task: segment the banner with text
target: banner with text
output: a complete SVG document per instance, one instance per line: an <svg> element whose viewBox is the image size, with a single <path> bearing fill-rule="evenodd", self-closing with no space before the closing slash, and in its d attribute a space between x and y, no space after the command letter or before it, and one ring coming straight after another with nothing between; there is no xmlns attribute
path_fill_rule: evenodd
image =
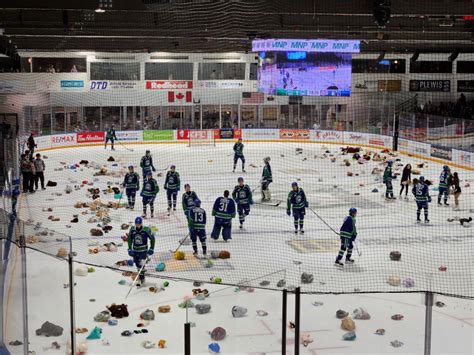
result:
<svg viewBox="0 0 474 355"><path fill-rule="evenodd" d="M76 133L71 133L69 134L52 135L51 138L51 146L53 147L66 146L72 146L76 145L77 140L76 137Z"/></svg>
<svg viewBox="0 0 474 355"><path fill-rule="evenodd" d="M92 91L98 91L119 90L132 90L137 89L139 85L139 81L90 81L89 85L89 89Z"/></svg>
<svg viewBox="0 0 474 355"><path fill-rule="evenodd" d="M105 140L105 133L103 132L79 132L81 133L77 133L77 143L93 143L104 142Z"/></svg>
<svg viewBox="0 0 474 355"><path fill-rule="evenodd" d="M452 149L450 148L445 147L437 145L431 145L431 154L429 154L433 157L439 158L447 160L452 160Z"/></svg>
<svg viewBox="0 0 474 355"><path fill-rule="evenodd" d="M176 81L170 80L166 81L162 80L157 80L159 81L146 81L146 89L149 90L189 90L193 88L193 81Z"/></svg>
<svg viewBox="0 0 474 355"><path fill-rule="evenodd" d="M316 130L312 130L310 134L311 139L314 141L334 141L343 142L343 132L341 131L336 131Z"/></svg>
<svg viewBox="0 0 474 355"><path fill-rule="evenodd" d="M118 140L123 141L140 141L143 139L143 135L145 131L117 131L116 134Z"/></svg>
<svg viewBox="0 0 474 355"><path fill-rule="evenodd" d="M310 132L308 129L302 130L304 129L280 129L279 135L280 139L297 140L309 140L310 138Z"/></svg>
<svg viewBox="0 0 474 355"><path fill-rule="evenodd" d="M277 129L246 129L244 130L243 131L243 137L241 137L245 140L278 140L279 138L279 130Z"/></svg>
<svg viewBox="0 0 474 355"><path fill-rule="evenodd" d="M311 40L289 39L260 39L252 41L252 52L271 51L294 51L317 52L327 52L350 53L360 53L360 41L356 40L331 40L317 39Z"/></svg>
<svg viewBox="0 0 474 355"><path fill-rule="evenodd" d="M174 140L174 131L172 130L145 130L143 133L143 140L146 141L170 141Z"/></svg>

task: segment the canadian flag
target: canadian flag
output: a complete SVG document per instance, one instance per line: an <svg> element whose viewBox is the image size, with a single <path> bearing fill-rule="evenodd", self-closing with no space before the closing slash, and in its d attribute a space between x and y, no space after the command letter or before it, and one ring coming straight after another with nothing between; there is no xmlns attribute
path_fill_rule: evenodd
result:
<svg viewBox="0 0 474 355"><path fill-rule="evenodd" d="M176 102L174 101L180 102L192 103L192 91L183 91L185 92L179 91L168 91L168 102L171 103Z"/></svg>

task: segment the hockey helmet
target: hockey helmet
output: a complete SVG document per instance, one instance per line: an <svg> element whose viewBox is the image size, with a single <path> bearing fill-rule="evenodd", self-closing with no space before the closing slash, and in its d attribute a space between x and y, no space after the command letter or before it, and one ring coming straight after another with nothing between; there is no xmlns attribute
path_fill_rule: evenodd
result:
<svg viewBox="0 0 474 355"><path fill-rule="evenodd" d="M136 225L140 225L144 222L143 221L142 217L138 216L140 217L136 217L135 222Z"/></svg>
<svg viewBox="0 0 474 355"><path fill-rule="evenodd" d="M148 171L146 174L147 177L152 177L153 175L151 171Z"/></svg>
<svg viewBox="0 0 474 355"><path fill-rule="evenodd" d="M449 171L449 166L445 165L443 166L443 170L447 171L448 169Z"/></svg>
<svg viewBox="0 0 474 355"><path fill-rule="evenodd" d="M185 185L184 183L184 188L187 189L185 188L190 188L190 186L187 182Z"/></svg>
<svg viewBox="0 0 474 355"><path fill-rule="evenodd" d="M128 166L129 171L130 170L133 170L135 168L133 167L135 166L132 165Z"/></svg>
<svg viewBox="0 0 474 355"><path fill-rule="evenodd" d="M244 181L243 177L239 177L238 180L238 182L243 182Z"/></svg>
<svg viewBox="0 0 474 355"><path fill-rule="evenodd" d="M146 155L149 155L151 153L150 150L146 150Z"/></svg>
<svg viewBox="0 0 474 355"><path fill-rule="evenodd" d="M352 215L356 213L357 213L357 209L353 207L349 209L349 214Z"/></svg>
<svg viewBox="0 0 474 355"><path fill-rule="evenodd" d="M392 166L393 165L393 161L389 160L390 161L387 161L388 166Z"/></svg>
<svg viewBox="0 0 474 355"><path fill-rule="evenodd" d="M425 177L424 176L420 176L419 179L420 182L424 182L425 181Z"/></svg>
<svg viewBox="0 0 474 355"><path fill-rule="evenodd" d="M175 165L171 165L170 168L171 169L173 170L177 168L176 167Z"/></svg>
<svg viewBox="0 0 474 355"><path fill-rule="evenodd" d="M199 207L201 204L201 200L198 198L197 197L194 201L195 206Z"/></svg>
<svg viewBox="0 0 474 355"><path fill-rule="evenodd" d="M298 187L298 186L297 182L292 182L291 186L294 187Z"/></svg>
<svg viewBox="0 0 474 355"><path fill-rule="evenodd" d="M264 160L264 162L269 162L270 161L270 157L265 157Z"/></svg>

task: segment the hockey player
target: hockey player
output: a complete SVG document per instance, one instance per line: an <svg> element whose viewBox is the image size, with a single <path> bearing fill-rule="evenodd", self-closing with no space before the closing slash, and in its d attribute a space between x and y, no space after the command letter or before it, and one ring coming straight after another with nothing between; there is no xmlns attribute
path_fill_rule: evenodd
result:
<svg viewBox="0 0 474 355"><path fill-rule="evenodd" d="M439 189L438 200L438 205L441 206L441 200L444 194L444 205L449 206L448 202L449 192L449 181L451 178L451 173L449 168L446 164L445 166L444 164L442 173L440 175Z"/></svg>
<svg viewBox="0 0 474 355"><path fill-rule="evenodd" d="M272 175L271 167L269 161L270 163L270 157L266 157L265 159L264 157L264 166L262 174L261 186L262 196L262 202L270 201L271 197L270 191L269 188L270 183L273 182Z"/></svg>
<svg viewBox="0 0 474 355"><path fill-rule="evenodd" d="M221 229L223 238L226 243L231 237L231 226L232 218L235 218L236 213L235 208L235 202L231 199L229 197L230 194L228 190L224 190L224 196L217 198L213 206L212 216L215 216L215 221L211 236L215 241L219 238Z"/></svg>
<svg viewBox="0 0 474 355"><path fill-rule="evenodd" d="M340 237L341 243L340 250L336 259L335 264L337 266L345 266L341 261L346 251L347 251L345 262L348 263L352 263L355 261L350 257L352 256L353 244L357 236L356 226L355 225L357 212L357 208L350 208L349 212L349 216L346 217L340 230Z"/></svg>
<svg viewBox="0 0 474 355"><path fill-rule="evenodd" d="M167 192L168 208L168 216L173 207L173 211L176 211L176 204L178 191L180 191L180 177L178 171L177 173L175 165L171 165L170 169L171 170L167 172L165 181L164 188Z"/></svg>
<svg viewBox="0 0 474 355"><path fill-rule="evenodd" d="M144 180L145 180L148 173L149 172L155 172L156 170L153 164L153 161L151 155L150 150L146 150L146 152L145 156L142 157L140 163L140 167L142 168L142 172Z"/></svg>
<svg viewBox="0 0 474 355"><path fill-rule="evenodd" d="M114 141L117 140L115 128L115 126L113 123L110 128L107 130L106 134L105 145L105 149L107 148L107 144L110 140L111 144L111 150L115 150L114 147Z"/></svg>
<svg viewBox="0 0 474 355"><path fill-rule="evenodd" d="M249 215L250 211L250 207L253 203L252 194L250 187L246 184L244 184L244 180L241 176L238 179L238 185L234 189L232 193L232 197L237 204L237 209L239 217L239 221L240 223L239 228L243 228L243 224L245 220L245 217Z"/></svg>
<svg viewBox="0 0 474 355"><path fill-rule="evenodd" d="M428 214L428 203L431 202L431 198L429 195L429 190L428 186L425 182L425 178L421 175L418 181L414 180L414 186L412 190L413 195L415 196L415 200L417 205L417 223L421 222L420 215L421 217L421 209L424 209L424 215L425 223L429 223Z"/></svg>
<svg viewBox="0 0 474 355"><path fill-rule="evenodd" d="M155 217L154 216L154 201L159 191L159 187L157 181L153 177L151 172L148 172L146 179L143 184L143 188L140 195L143 199L143 213L142 217L146 219L147 211L147 205L150 205L151 218Z"/></svg>
<svg viewBox="0 0 474 355"><path fill-rule="evenodd" d="M233 172L235 172L235 170L237 163L239 159L242 161L242 172L245 172L245 158L243 154L244 144L243 146L242 140L243 139L239 138L237 143L235 143L233 148L234 154L234 159Z"/></svg>
<svg viewBox="0 0 474 355"><path fill-rule="evenodd" d="M129 209L133 210L135 205L136 192L140 189L139 176L135 171L134 173L134 169L133 165L128 167L129 172L126 174L122 185L125 189L126 194L127 198L128 204L126 208Z"/></svg>
<svg viewBox="0 0 474 355"><path fill-rule="evenodd" d="M303 189L299 188L298 184L294 181L292 184L292 191L289 193L287 201L287 215L291 217L291 211L292 209L294 220L295 234L299 233L298 232L298 225L301 234L305 234L303 229L304 225L305 207L306 209L309 205L304 192Z"/></svg>
<svg viewBox="0 0 474 355"><path fill-rule="evenodd" d="M392 167L393 163L392 161L388 161L383 176L383 182L386 186L386 191L385 196L387 200L394 199L396 198L393 195L393 188L392 181L393 177L392 172Z"/></svg>
<svg viewBox="0 0 474 355"><path fill-rule="evenodd" d="M194 201L198 199L198 198L197 194L193 191L192 192L189 184L184 184L185 192L182 197L182 205L184 213L188 219L189 215L189 211L193 206L194 208Z"/></svg>
<svg viewBox="0 0 474 355"><path fill-rule="evenodd" d="M197 256L198 252L197 243L197 238L199 238L202 248L203 254L205 257L207 252L206 239L206 228L205 230L206 222L206 214L205 210L201 208L201 201L197 198L194 202L194 206L190 208L188 221L190 233L190 237L192 241L193 251L193 255Z"/></svg>
<svg viewBox="0 0 474 355"><path fill-rule="evenodd" d="M133 259L135 265L140 273L136 286L139 287L145 283L145 271L143 267L146 262L147 257L154 254L155 240L155 236L149 227L143 226L143 221L141 217L137 217L135 220L135 225L130 228L128 235L128 253Z"/></svg>

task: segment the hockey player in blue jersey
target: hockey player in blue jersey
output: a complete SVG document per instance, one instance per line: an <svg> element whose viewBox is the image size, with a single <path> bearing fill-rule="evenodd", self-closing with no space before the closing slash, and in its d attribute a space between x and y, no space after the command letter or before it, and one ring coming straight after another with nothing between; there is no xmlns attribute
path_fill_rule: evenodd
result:
<svg viewBox="0 0 474 355"><path fill-rule="evenodd" d="M449 184L451 177L451 173L449 168L446 164L445 166L444 164L442 173L440 175L439 189L438 200L438 205L441 205L441 200L444 195L444 205L449 206L448 202L449 192Z"/></svg>
<svg viewBox="0 0 474 355"><path fill-rule="evenodd" d="M241 176L238 179L238 185L234 189L232 193L232 197L237 204L237 209L239 217L239 221L240 223L239 227L243 229L243 224L245 220L245 217L249 215L250 211L250 207L253 203L252 194L250 187L246 184L244 184L244 180Z"/></svg>
<svg viewBox="0 0 474 355"><path fill-rule="evenodd" d="M212 215L215 216L215 221L211 236L215 240L219 239L221 228L223 239L227 242L231 237L231 223L233 218L235 218L236 212L235 202L231 199L229 197L230 194L228 190L224 190L224 196L217 198L213 206Z"/></svg>
<svg viewBox="0 0 474 355"><path fill-rule="evenodd" d="M168 208L168 216L173 207L173 211L176 211L176 204L178 191L180 191L180 177L178 171L177 173L175 165L171 165L170 169L171 170L167 172L165 180L164 188L167 192Z"/></svg>
<svg viewBox="0 0 474 355"><path fill-rule="evenodd" d="M135 172L134 171L134 167L132 166L128 166L129 172L126 174L122 185L125 189L126 194L128 202L127 209L134 209L135 203L136 193L140 188L139 175Z"/></svg>
<svg viewBox="0 0 474 355"><path fill-rule="evenodd" d="M139 287L145 283L145 271L143 267L146 262L147 257L154 254L155 240L155 236L149 227L143 226L143 221L141 217L137 217L135 220L135 225L130 228L128 235L128 253L133 259L135 265L140 273L139 276L139 280L136 285Z"/></svg>
<svg viewBox="0 0 474 355"><path fill-rule="evenodd" d="M151 172L148 172L146 179L143 184L143 187L140 196L142 197L143 207L143 213L142 217L146 219L147 211L147 206L150 205L151 218L155 217L154 216L154 202L157 195L159 191L159 187L157 181L153 177Z"/></svg>
<svg viewBox="0 0 474 355"><path fill-rule="evenodd" d="M105 149L107 149L107 144L110 140L111 144L111 150L115 150L114 147L114 141L117 140L115 128L115 126L113 123L109 129L108 129L106 133L105 144Z"/></svg>
<svg viewBox="0 0 474 355"><path fill-rule="evenodd" d="M142 157L140 163L140 167L142 168L142 172L144 180L145 180L148 173L151 172L155 172L156 170L153 164L153 161L151 155L150 150L146 150L146 152L145 156Z"/></svg>
<svg viewBox="0 0 474 355"><path fill-rule="evenodd" d="M392 161L388 161L383 176L383 182L386 186L386 191L385 195L386 199L390 200L391 199L396 199L393 195L393 188L392 181L393 177L392 172L392 167L393 163Z"/></svg>
<svg viewBox="0 0 474 355"><path fill-rule="evenodd" d="M429 195L429 187L425 182L425 178L421 175L418 181L414 180L414 186L412 190L413 195L415 196L415 200L417 205L417 223L421 222L420 215L421 217L421 209L424 209L424 215L425 223L429 223L428 214L428 205L431 201L431 197Z"/></svg>
<svg viewBox="0 0 474 355"><path fill-rule="evenodd" d="M234 155L234 159L233 172L235 172L236 166L239 159L242 161L242 172L245 172L245 158L243 152L244 146L241 138L239 138L237 143L235 143L233 147Z"/></svg>
<svg viewBox="0 0 474 355"><path fill-rule="evenodd" d="M298 226L301 234L304 234L304 222L305 210L309 205L304 192L298 185L295 181L292 184L292 190L289 194L287 200L287 213L290 217L292 211L294 219L295 234L299 233L298 232Z"/></svg>
<svg viewBox="0 0 474 355"><path fill-rule="evenodd" d="M263 169L261 182L262 202L266 202L271 200L271 196L269 188L269 184L273 182L271 166L270 165L270 157L266 157L265 159L264 157L264 164L265 164Z"/></svg>
<svg viewBox="0 0 474 355"><path fill-rule="evenodd" d="M357 212L357 208L350 208L349 212L349 216L345 218L340 230L340 236L341 244L339 252L335 262L335 266L345 266L341 261L347 250L345 262L348 263L352 263L355 261L350 257L352 256L353 244L357 236L356 225L355 226Z"/></svg>
<svg viewBox="0 0 474 355"><path fill-rule="evenodd" d="M193 255L197 256L198 253L197 240L199 238L202 248L203 254L205 257L207 252L206 239L206 214L205 210L201 208L201 202L198 198L194 202L194 206L190 208L188 221L193 250Z"/></svg>
<svg viewBox="0 0 474 355"><path fill-rule="evenodd" d="M182 205L184 213L188 219L189 215L189 211L193 206L194 208L194 201L198 199L199 199L197 195L194 191L192 191L190 186L189 184L185 184L184 186L185 190L184 194L182 196Z"/></svg>

